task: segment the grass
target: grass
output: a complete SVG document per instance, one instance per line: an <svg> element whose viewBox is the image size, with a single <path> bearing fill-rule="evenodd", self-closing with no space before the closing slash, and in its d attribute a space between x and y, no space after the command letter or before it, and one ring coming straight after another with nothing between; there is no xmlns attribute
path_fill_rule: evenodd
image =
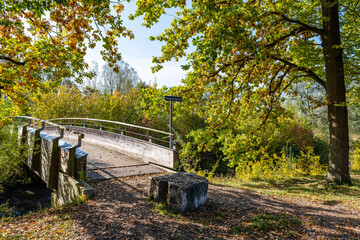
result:
<svg viewBox="0 0 360 240"><path fill-rule="evenodd" d="M169 206L162 202L157 202L153 201L153 200L149 195L145 200L151 205L153 206L154 211L158 212L159 214L164 215L175 216L180 214L180 212L178 212L172 209Z"/></svg>
<svg viewBox="0 0 360 240"><path fill-rule="evenodd" d="M154 203L154 210L160 214L163 215L172 215L176 213L170 208L170 207L165 204L160 202L161 203Z"/></svg>
<svg viewBox="0 0 360 240"><path fill-rule="evenodd" d="M300 220L297 218L293 216L283 213L278 215L276 214L267 213L265 214L259 214L252 218L250 222L250 226L255 229L262 232L267 231L271 231L287 229L292 227L293 226L298 226L302 224Z"/></svg>
<svg viewBox="0 0 360 240"><path fill-rule="evenodd" d="M360 171L352 171L351 174L353 185L337 185L326 181L324 176L303 176L290 179L267 180L267 181L262 180L246 182L242 182L241 179L237 179L233 177L215 177L210 181L214 184L223 185L262 193L271 196L298 198L303 198L327 205L335 205L340 204L352 209L360 210Z"/></svg>
<svg viewBox="0 0 360 240"><path fill-rule="evenodd" d="M281 238L279 239L288 238L296 238L300 236L303 223L297 218L288 214L282 213L281 214L275 213L260 213L247 220L243 221L240 225L232 227L228 232L233 235L237 235L243 233L247 233L255 237L263 237L265 236L273 238Z"/></svg>
<svg viewBox="0 0 360 240"><path fill-rule="evenodd" d="M14 208L15 207L10 207L9 202L9 200L4 203L0 205L0 219L4 219L4 218L13 216Z"/></svg>

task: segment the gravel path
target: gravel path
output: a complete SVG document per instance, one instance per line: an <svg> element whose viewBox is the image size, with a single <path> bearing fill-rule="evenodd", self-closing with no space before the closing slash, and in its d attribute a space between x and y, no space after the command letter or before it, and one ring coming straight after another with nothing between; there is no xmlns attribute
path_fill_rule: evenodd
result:
<svg viewBox="0 0 360 240"><path fill-rule="evenodd" d="M155 204L145 200L148 195L151 178L155 175L147 175L118 178L92 184L96 189L95 197L77 209L73 216L76 227L75 239L360 239L360 215L358 211L347 209L343 207L319 204L306 200L292 200L280 198L275 198L253 192L214 185L209 185L208 203L195 212L180 214L172 213L162 214L154 209ZM281 222L285 227L276 229L256 228L253 218L261 214L276 216L290 216L291 219ZM292 224L292 218L301 220L300 224Z"/></svg>

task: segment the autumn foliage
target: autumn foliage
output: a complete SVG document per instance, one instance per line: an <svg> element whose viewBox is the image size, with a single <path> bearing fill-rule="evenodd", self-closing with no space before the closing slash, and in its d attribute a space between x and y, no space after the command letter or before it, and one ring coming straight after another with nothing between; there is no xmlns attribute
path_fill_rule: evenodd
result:
<svg viewBox="0 0 360 240"><path fill-rule="evenodd" d="M104 59L112 65L121 58L117 45L117 38L122 37L133 38L133 34L122 25L120 14L123 9L123 4L119 1L100 0L90 1L73 0L69 1L55 0L50 1L40 0L36 1L28 0L23 1L11 0L0 1L0 10L1 14L0 25L0 86L4 88L3 93L17 105L22 105L28 98L29 92L43 86L44 74L51 74L52 80L58 83L65 77L72 77L80 81L85 77L91 77L93 73L85 71L88 66L84 59L87 49L95 47L97 43L102 42L103 49L102 54ZM117 15L111 11L116 11Z"/></svg>

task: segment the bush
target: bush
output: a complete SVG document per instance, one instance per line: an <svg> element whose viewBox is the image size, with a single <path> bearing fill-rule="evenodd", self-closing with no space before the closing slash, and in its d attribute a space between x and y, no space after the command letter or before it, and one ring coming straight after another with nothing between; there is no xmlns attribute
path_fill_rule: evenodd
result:
<svg viewBox="0 0 360 240"><path fill-rule="evenodd" d="M326 171L326 166L320 164L320 157L315 155L312 148L310 147L304 151L300 151L300 155L296 158L290 156L286 153L285 149L282 150L280 155L276 154L271 155L267 154L263 148L260 150L261 156L259 160L255 161L246 161L240 162L236 168L236 174L241 181L251 180L272 180L277 179L292 178L296 176L303 175L323 175Z"/></svg>
<svg viewBox="0 0 360 240"><path fill-rule="evenodd" d="M11 128L10 124L6 124L0 128L0 170L1 168L0 175L0 188L4 188L4 185L8 185L12 182L22 174L22 160L26 153L24 146L19 146L17 137L17 133L15 130L11 132Z"/></svg>
<svg viewBox="0 0 360 240"><path fill-rule="evenodd" d="M31 115L41 119L46 119L76 117L104 119L129 123L138 124L142 119L142 115L138 113L139 103L139 90L135 88L130 90L124 94L119 94L116 90L113 95L102 95L95 91L89 94L84 94L74 86L63 85L55 88L47 93L40 93L34 94L32 98Z"/></svg>
<svg viewBox="0 0 360 240"><path fill-rule="evenodd" d="M31 104L31 114L35 117L46 120L48 119L57 118L76 117L80 117L85 115L86 109L83 107L84 103L84 95L74 85L70 86L66 85L62 85L53 89L46 93L40 92L40 91L33 94L32 98L33 104Z"/></svg>
<svg viewBox="0 0 360 240"><path fill-rule="evenodd" d="M327 149L328 145L315 137L312 130L305 124L288 113L269 119L265 126L259 127L259 118L239 119L238 130L233 126L225 126L220 129L215 129L210 126L206 126L200 129L191 132L188 136L192 138L185 146L181 153L183 166L189 171L195 171L203 175L211 176L215 173L223 173L235 171L235 174L243 179L256 179L289 178L302 174L324 174L326 169L321 160L321 155L317 153L322 152L322 157L326 159L328 153Z"/></svg>
<svg viewBox="0 0 360 240"><path fill-rule="evenodd" d="M9 99L2 98L0 101L0 188L3 188L5 184L9 183L15 176L21 172L21 164L22 156L25 156L20 154L21 150L25 155L25 149L20 147L18 143L17 135L17 131L11 127L12 120L10 116L12 115L19 114L19 110Z"/></svg>
<svg viewBox="0 0 360 240"><path fill-rule="evenodd" d="M355 149L352 154L350 162L350 166L352 170L360 170L360 144L358 141L355 148Z"/></svg>

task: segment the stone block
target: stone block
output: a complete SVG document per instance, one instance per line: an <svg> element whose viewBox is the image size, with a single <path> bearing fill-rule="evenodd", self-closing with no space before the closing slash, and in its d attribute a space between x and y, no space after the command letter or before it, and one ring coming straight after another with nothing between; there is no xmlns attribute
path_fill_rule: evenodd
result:
<svg viewBox="0 0 360 240"><path fill-rule="evenodd" d="M179 211L183 211L197 208L202 205L206 204L208 185L208 181L206 178L198 176L192 173L173 173L175 174L170 174L156 177L152 178L150 189L150 197L155 201L161 202L165 203L173 209Z"/></svg>

